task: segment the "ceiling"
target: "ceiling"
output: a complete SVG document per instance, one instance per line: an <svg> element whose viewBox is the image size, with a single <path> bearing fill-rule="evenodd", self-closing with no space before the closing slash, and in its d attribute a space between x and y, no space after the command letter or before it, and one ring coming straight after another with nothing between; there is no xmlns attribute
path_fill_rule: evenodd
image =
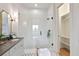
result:
<svg viewBox="0 0 79 59"><path fill-rule="evenodd" d="M15 5L17 5L24 8L28 8L32 9L33 8L44 9L48 9L51 4L52 3L37 3L38 5L36 8L34 5L35 3L18 3Z"/></svg>
<svg viewBox="0 0 79 59"><path fill-rule="evenodd" d="M25 7L28 8L34 8L45 9L49 8L50 4L48 3L38 3L38 6L36 7L35 8L34 3L27 3L25 4L21 4Z"/></svg>

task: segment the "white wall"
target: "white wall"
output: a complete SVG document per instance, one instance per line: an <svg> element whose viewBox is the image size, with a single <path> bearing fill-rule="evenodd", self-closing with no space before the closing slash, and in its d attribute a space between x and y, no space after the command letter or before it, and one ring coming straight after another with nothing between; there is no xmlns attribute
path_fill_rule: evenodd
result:
<svg viewBox="0 0 79 59"><path fill-rule="evenodd" d="M58 13L58 8L61 4L62 3L58 3L56 4L52 4L54 5L53 8L54 20L54 32L53 30L54 35L54 39L53 40L54 44L53 48L54 46L53 51L54 51L56 56L60 54L58 54L59 52L60 44L59 46L60 42L59 44L59 25L58 27L59 23L58 16L59 18Z"/></svg>
<svg viewBox="0 0 79 59"><path fill-rule="evenodd" d="M19 11L18 10L19 6L18 8L16 4L8 4L9 11L14 21L12 23L12 32L16 34L17 36L18 34L18 15Z"/></svg>
<svg viewBox="0 0 79 59"><path fill-rule="evenodd" d="M70 4L71 17L71 25L72 23L71 27L72 25L71 30L71 37L70 48L71 56L79 56L79 25L78 27L79 23L79 4Z"/></svg>
<svg viewBox="0 0 79 59"><path fill-rule="evenodd" d="M32 22L29 10L24 10L24 9L20 11L19 12L19 23L18 21L19 27L18 34L20 37L24 37L24 41L25 47L32 47L33 44L31 38L32 40L32 36L31 23L32 25L31 20ZM30 18L30 19L29 20L29 18Z"/></svg>

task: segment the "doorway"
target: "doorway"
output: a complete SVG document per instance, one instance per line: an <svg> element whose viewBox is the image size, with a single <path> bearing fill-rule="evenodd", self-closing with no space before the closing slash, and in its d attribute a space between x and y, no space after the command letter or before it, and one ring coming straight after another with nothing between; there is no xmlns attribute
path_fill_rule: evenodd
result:
<svg viewBox="0 0 79 59"><path fill-rule="evenodd" d="M59 42L59 55L62 56L70 56L70 5L68 4L63 4L58 8L58 12L59 20L58 19L59 23L58 21L59 25L58 24L59 27L59 38L58 36Z"/></svg>

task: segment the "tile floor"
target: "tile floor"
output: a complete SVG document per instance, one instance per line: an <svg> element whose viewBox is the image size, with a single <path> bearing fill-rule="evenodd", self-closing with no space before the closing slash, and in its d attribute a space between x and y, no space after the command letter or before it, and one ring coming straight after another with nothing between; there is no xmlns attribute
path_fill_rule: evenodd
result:
<svg viewBox="0 0 79 59"><path fill-rule="evenodd" d="M34 49L25 49L25 56L51 56L51 55L50 51L46 48L42 48L38 49L36 48L32 48Z"/></svg>

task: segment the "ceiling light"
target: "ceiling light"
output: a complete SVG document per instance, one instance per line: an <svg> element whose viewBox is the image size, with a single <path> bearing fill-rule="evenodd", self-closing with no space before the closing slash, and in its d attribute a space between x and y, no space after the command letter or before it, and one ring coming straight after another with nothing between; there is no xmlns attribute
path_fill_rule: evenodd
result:
<svg viewBox="0 0 79 59"><path fill-rule="evenodd" d="M35 7L39 6L37 5L39 4L34 4Z"/></svg>

